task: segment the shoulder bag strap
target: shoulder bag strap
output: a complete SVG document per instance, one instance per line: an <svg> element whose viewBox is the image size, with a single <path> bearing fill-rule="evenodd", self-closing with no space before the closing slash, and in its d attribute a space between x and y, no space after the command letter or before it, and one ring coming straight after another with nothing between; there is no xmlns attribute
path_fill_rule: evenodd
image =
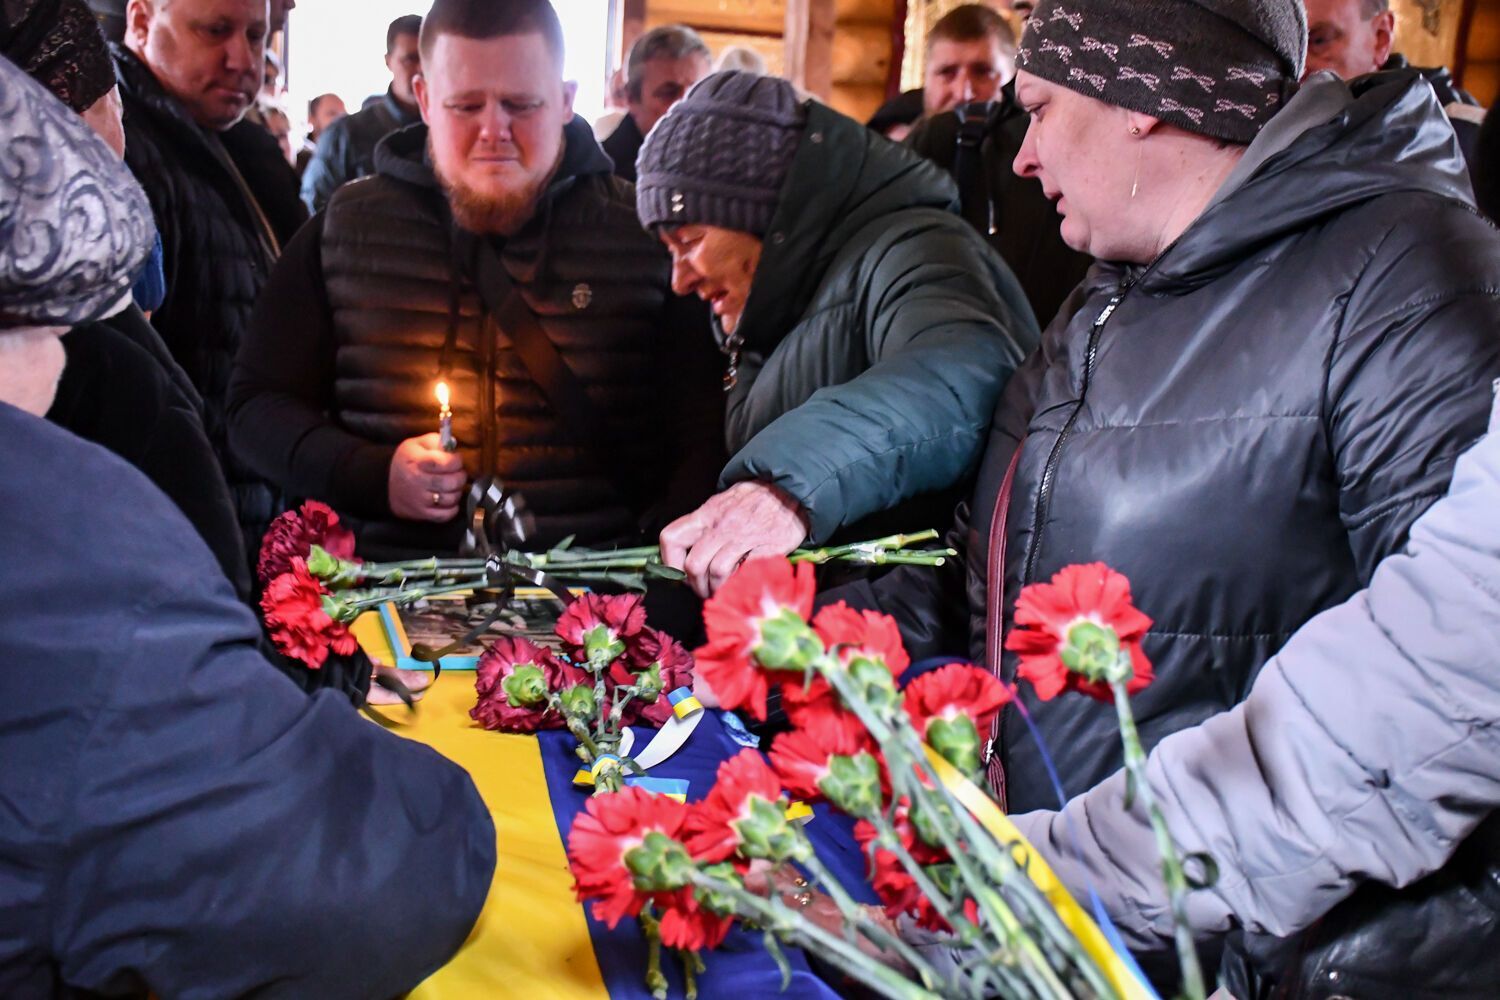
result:
<svg viewBox="0 0 1500 1000"><path fill-rule="evenodd" d="M572 439L594 456L600 473L620 491L634 511L641 509L641 484L628 473L623 440L612 423L601 417L584 387L557 350L506 271L499 254L487 239L475 239L475 282L479 294L496 325L509 336L517 355Z"/></svg>
<svg viewBox="0 0 1500 1000"><path fill-rule="evenodd" d="M986 572L986 660L994 675L1001 678L1003 617L1005 604L1005 579L1008 511L1018 466L1025 443L1024 438L1017 446L1001 484L992 515ZM1003 709L994 719L986 750L988 778L1002 810L1006 808L1006 778L999 750Z"/></svg>

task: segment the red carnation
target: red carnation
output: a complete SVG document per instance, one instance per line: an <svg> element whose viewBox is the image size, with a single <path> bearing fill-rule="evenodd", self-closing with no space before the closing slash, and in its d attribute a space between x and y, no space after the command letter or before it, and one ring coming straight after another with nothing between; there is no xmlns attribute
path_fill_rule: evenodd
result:
<svg viewBox="0 0 1500 1000"><path fill-rule="evenodd" d="M681 643L665 633L651 628L645 628L629 643L625 656L614 662L609 679L616 685L635 685L644 673L654 669L660 692L656 700L646 703L634 700L627 710L627 725L642 719L656 726L664 725L674 714L669 696L671 692L684 687L691 688L693 683L694 659Z"/></svg>
<svg viewBox="0 0 1500 1000"><path fill-rule="evenodd" d="M745 749L719 766L715 785L708 795L692 808L685 825L686 843L693 856L711 862L723 861L735 855L742 845L765 846L766 841L784 833L786 826L781 783L758 751ZM765 816L755 815L757 801L771 804L775 810ZM771 816L769 825L762 821Z"/></svg>
<svg viewBox="0 0 1500 1000"><path fill-rule="evenodd" d="M830 758L836 756L851 756L862 751L876 754L871 741L863 731L855 736L836 730L800 729L778 735L773 742L769 755L773 767L788 793L799 800L810 802L820 801L828 797L819 784L829 775Z"/></svg>
<svg viewBox="0 0 1500 1000"><path fill-rule="evenodd" d="M315 543L337 559L350 560L354 558L355 540L353 532L341 525L339 515L327 505L315 500L307 500L298 510L284 512L273 521L264 536L257 563L257 574L262 586L290 570L292 558L306 559Z"/></svg>
<svg viewBox="0 0 1500 1000"><path fill-rule="evenodd" d="M663 945L669 948L696 951L717 948L723 941L732 926L734 918L713 913L700 903L691 889L684 889L673 895L670 902L664 904L658 930Z"/></svg>
<svg viewBox="0 0 1500 1000"><path fill-rule="evenodd" d="M611 662L625 652L626 641L636 636L645 627L646 615L642 598L639 594L615 595L584 593L575 598L559 618L555 628L556 634L567 644L570 655L580 661L595 661L601 665Z"/></svg>
<svg viewBox="0 0 1500 1000"><path fill-rule="evenodd" d="M911 664L894 620L888 616L868 611L857 611L840 602L819 611L811 623L818 636L845 668L857 658L884 665L897 677ZM849 711L826 679L816 676L809 680L801 678L783 684L783 709L794 726L818 731L837 730L859 739L865 730L858 717Z"/></svg>
<svg viewBox="0 0 1500 1000"><path fill-rule="evenodd" d="M747 561L704 605L704 619L709 643L695 652L698 670L726 709L744 708L757 719L765 720L770 679L767 673L800 673L805 660L819 643L805 623L811 612L816 585L812 566L804 563L795 567L785 558L766 558Z"/></svg>
<svg viewBox="0 0 1500 1000"><path fill-rule="evenodd" d="M1121 650L1127 652L1132 672L1125 686L1131 695L1152 683L1152 668L1140 645L1152 621L1132 605L1128 579L1102 563L1069 566L1055 575L1050 583L1031 584L1021 591L1015 610L1015 625L1004 646L1019 655L1018 675L1032 683L1040 700L1049 700L1065 690L1075 690L1109 703L1114 697L1107 675L1119 669Z"/></svg>
<svg viewBox="0 0 1500 1000"><path fill-rule="evenodd" d="M864 725L855 714L845 708L842 701L827 680L820 676L815 676L809 680L798 679L782 683L782 707L788 719L797 729L842 735L857 740L866 732Z"/></svg>
<svg viewBox="0 0 1500 1000"><path fill-rule="evenodd" d="M548 706L547 693L564 687L570 679L550 652L523 638L506 637L498 640L482 655L476 667L475 684L478 700L468 714L485 729L516 733L528 733L562 726L562 718Z"/></svg>
<svg viewBox="0 0 1500 1000"><path fill-rule="evenodd" d="M880 898L888 916L895 919L903 915L912 915L920 927L940 933L951 933L952 928L927 896L923 893L896 853L884 847L870 848L879 835L873 825L862 820L855 825L854 834L869 861L872 887ZM925 868L949 862L948 856L940 849L927 846L917 838L910 824L904 801L897 815L897 834L915 862ZM971 922L977 922L977 906L973 900L964 900L964 913Z"/></svg>
<svg viewBox="0 0 1500 1000"><path fill-rule="evenodd" d="M303 559L295 556L290 559L288 571L275 576L264 589L260 602L268 632L278 650L315 670L322 667L330 651L345 656L355 654L359 645L345 625L334 620L324 608L323 598L327 593L320 580L310 574Z"/></svg>
<svg viewBox="0 0 1500 1000"><path fill-rule="evenodd" d="M968 774L978 771L981 761L981 746L1000 708L1011 700L1011 693L1000 681L987 671L965 664L951 664L915 678L905 689L905 709L919 736L956 767Z"/></svg>
<svg viewBox="0 0 1500 1000"><path fill-rule="evenodd" d="M648 833L656 832L679 843L689 807L665 796L656 795L639 788L627 787L616 793L590 797L584 814L576 818L568 839L568 853L579 901L594 899L593 916L614 928L623 917L638 915L647 901L669 906L676 903L680 888L669 891L644 891L636 889L636 876L627 865L626 854L642 845Z"/></svg>
<svg viewBox="0 0 1500 1000"><path fill-rule="evenodd" d="M898 677L909 667L910 661L895 620L889 616L871 611L857 611L848 607L843 601L821 609L812 623L814 629L830 650L836 650L841 663L847 665L850 660L859 657L883 663Z"/></svg>

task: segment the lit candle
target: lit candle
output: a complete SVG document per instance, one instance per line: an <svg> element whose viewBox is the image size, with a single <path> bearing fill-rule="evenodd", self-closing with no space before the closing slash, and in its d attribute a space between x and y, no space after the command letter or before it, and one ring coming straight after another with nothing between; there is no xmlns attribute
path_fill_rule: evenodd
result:
<svg viewBox="0 0 1500 1000"><path fill-rule="evenodd" d="M450 398L448 384L444 381L439 381L436 386L436 396L440 406L440 432L441 446L444 451L451 452L456 451L456 443L452 431L452 412L450 408Z"/></svg>

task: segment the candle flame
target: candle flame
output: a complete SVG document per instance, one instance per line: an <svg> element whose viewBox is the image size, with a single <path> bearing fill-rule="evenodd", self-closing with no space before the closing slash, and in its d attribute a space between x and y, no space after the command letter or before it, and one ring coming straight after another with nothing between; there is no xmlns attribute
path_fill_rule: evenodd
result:
<svg viewBox="0 0 1500 1000"><path fill-rule="evenodd" d="M449 388L445 381L439 381L436 386L436 396L441 408L445 409L449 408L450 401Z"/></svg>

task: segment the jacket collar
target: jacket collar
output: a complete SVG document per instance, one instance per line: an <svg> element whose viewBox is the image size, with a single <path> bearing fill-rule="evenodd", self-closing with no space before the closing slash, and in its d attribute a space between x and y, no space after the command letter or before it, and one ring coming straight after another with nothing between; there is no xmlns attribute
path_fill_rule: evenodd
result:
<svg viewBox="0 0 1500 1000"><path fill-rule="evenodd" d="M393 120L398 123L398 128L404 128L421 121L420 109L408 108L395 98L392 91L389 87L385 94L380 97L380 102Z"/></svg>

